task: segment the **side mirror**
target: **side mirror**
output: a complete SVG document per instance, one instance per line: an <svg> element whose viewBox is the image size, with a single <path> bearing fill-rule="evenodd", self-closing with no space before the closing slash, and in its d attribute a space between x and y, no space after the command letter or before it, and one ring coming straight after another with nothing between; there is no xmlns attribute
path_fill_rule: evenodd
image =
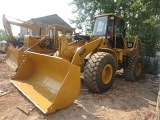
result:
<svg viewBox="0 0 160 120"><path fill-rule="evenodd" d="M125 38L127 27L124 27L123 34L124 39Z"/></svg>

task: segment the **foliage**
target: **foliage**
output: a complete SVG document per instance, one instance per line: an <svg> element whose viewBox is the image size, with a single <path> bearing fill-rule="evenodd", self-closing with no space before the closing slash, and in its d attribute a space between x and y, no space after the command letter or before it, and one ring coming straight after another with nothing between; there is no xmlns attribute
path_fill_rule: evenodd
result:
<svg viewBox="0 0 160 120"><path fill-rule="evenodd" d="M131 36L134 36L138 35L140 39L141 40L139 41L145 45L145 54L142 56L153 56L155 55L156 47L157 49L160 45L160 1L158 0L72 0L74 1L69 4L73 7L73 14L75 15L75 19L70 21L72 22L70 23L76 24L77 29L79 29L84 33L88 34L92 32L94 20L94 16L101 14L108 13L115 13L123 17L126 21L127 31L126 36L127 36L129 40Z"/></svg>
<svg viewBox="0 0 160 120"><path fill-rule="evenodd" d="M0 29L0 41L4 40L7 41L8 39L8 37L5 31L6 30Z"/></svg>
<svg viewBox="0 0 160 120"><path fill-rule="evenodd" d="M154 46L159 42L160 34L159 36L160 22L159 18L160 16L160 1L158 0L150 1L152 0L122 0L73 0L74 1L69 4L73 7L73 14L75 15L75 19L70 21L72 22L70 23L76 24L77 29L81 30L81 32L89 33L92 31L93 27L94 20L94 16L101 14L108 13L116 13L121 16L125 18L128 29L127 28L127 33L128 37L135 35L139 35L142 41L145 41L150 42ZM152 41L154 40L155 42Z"/></svg>

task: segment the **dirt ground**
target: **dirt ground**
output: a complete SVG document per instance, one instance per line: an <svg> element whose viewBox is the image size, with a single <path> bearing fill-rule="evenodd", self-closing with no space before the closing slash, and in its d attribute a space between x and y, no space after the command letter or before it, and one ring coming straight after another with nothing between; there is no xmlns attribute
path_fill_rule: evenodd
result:
<svg viewBox="0 0 160 120"><path fill-rule="evenodd" d="M156 103L157 99L158 91L159 78L155 76L151 75L145 75L143 79L137 82L133 82L125 81L122 76L118 75L115 77L115 81L112 88L107 92L103 94L94 94L88 91L87 87L83 83L82 79L81 89L78 97L72 105L64 109L56 111L57 112L47 115L45 115L28 100L22 93L18 91L16 87L13 86L9 80L15 73L11 70L5 62L5 56L1 54L0 61L0 120L58 120L114 120L154 120L156 116Z"/></svg>

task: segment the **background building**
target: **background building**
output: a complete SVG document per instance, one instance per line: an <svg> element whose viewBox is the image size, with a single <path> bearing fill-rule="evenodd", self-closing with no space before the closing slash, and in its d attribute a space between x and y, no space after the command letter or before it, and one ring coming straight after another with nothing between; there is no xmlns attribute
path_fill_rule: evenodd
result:
<svg viewBox="0 0 160 120"><path fill-rule="evenodd" d="M45 27L46 25L53 24L57 24L65 26L72 27L68 24L61 18L56 14L54 14L52 15L47 16L36 18L31 18L33 19L26 21L34 24L35 24L41 27ZM20 37L23 37L25 35L39 35L39 31L35 31L30 29L24 28L21 27L20 30Z"/></svg>

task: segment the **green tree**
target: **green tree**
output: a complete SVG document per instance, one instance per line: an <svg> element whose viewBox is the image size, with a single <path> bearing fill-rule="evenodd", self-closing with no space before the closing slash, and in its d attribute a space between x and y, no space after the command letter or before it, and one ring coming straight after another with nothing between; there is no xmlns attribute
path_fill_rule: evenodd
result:
<svg viewBox="0 0 160 120"><path fill-rule="evenodd" d="M154 56L157 45L160 46L160 6L160 1L158 0L72 0L74 1L69 4L73 7L73 14L75 15L75 19L70 22L76 24L77 29L80 29L83 33L85 32L86 34L91 32L93 28L94 18L94 16L101 14L108 13L115 13L122 16L126 21L127 31L126 30L126 34L129 40L131 36L134 36L139 35L141 44L142 43L144 43L146 51L144 55L150 56Z"/></svg>
<svg viewBox="0 0 160 120"><path fill-rule="evenodd" d="M0 29L0 41L4 40L7 41L8 39L8 37L4 29Z"/></svg>
<svg viewBox="0 0 160 120"><path fill-rule="evenodd" d="M107 0L109 1L105 0L72 0L74 1L69 4L74 8L72 12L75 16L75 19L70 21L72 22L71 23L76 25L76 28L80 30L80 31L84 33L84 31L87 35L87 33L91 33L93 28L94 18L94 16L105 13L113 12L113 11L115 12L114 8L115 6L114 0ZM109 2L110 4L107 3ZM106 9L107 8L109 9Z"/></svg>
<svg viewBox="0 0 160 120"><path fill-rule="evenodd" d="M69 4L73 7L73 14L75 15L75 19L70 21L72 22L70 23L76 24L77 29L81 30L84 33L91 33L93 26L94 20L94 16L101 14L108 13L116 13L120 15L125 18L128 29L127 28L127 33L128 37L132 36L139 35L142 42L148 43L152 43L151 48L155 49L156 44L159 43L160 37L159 32L160 24L160 1L158 0L153 0L155 1L149 0L100 0L72 0L74 1Z"/></svg>

